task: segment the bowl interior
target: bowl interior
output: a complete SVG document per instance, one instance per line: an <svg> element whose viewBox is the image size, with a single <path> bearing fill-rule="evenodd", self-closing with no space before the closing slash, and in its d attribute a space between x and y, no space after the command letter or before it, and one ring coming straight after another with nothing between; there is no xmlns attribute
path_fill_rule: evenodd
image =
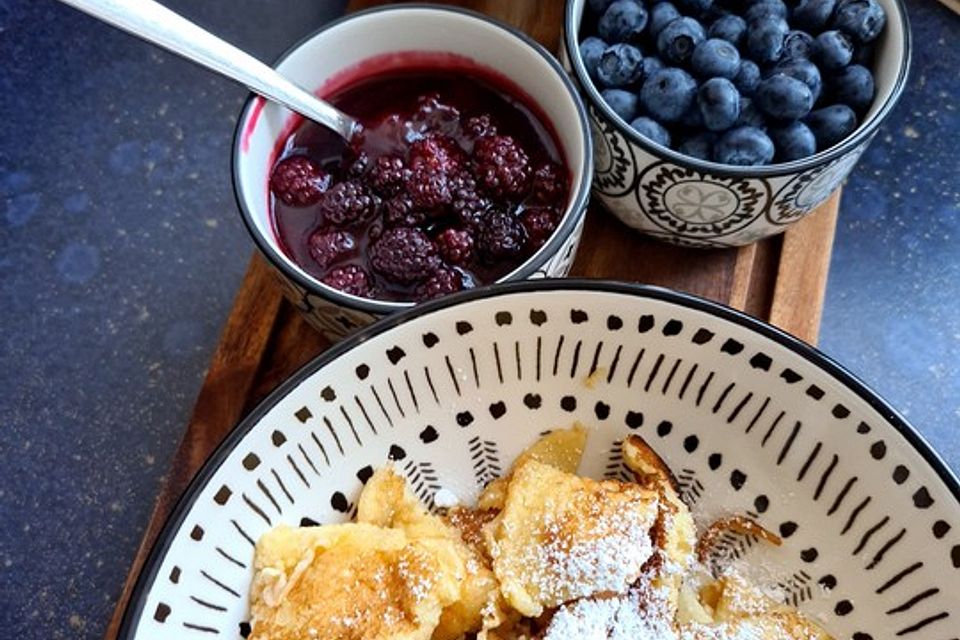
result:
<svg viewBox="0 0 960 640"><path fill-rule="evenodd" d="M486 482L506 471L514 457L543 431L580 421L592 430L581 472L596 477L622 477L621 441L629 433L642 434L671 466L699 524L729 514L746 514L785 538L781 547L770 547L746 535L725 541L730 558L787 601L818 617L835 637L859 639L897 637L936 640L951 637L948 617L960 604L960 498L957 481L911 429L890 408L836 366L792 338L725 308L662 290L615 284L562 281L548 284L519 283L448 298L393 317L333 349L288 382L233 433L206 466L168 524L141 577L126 618L124 638L235 636L246 616L254 541L274 524L346 521L369 470L392 461L427 505L441 487L470 502Z"/></svg>
<svg viewBox="0 0 960 640"><path fill-rule="evenodd" d="M372 59L376 59L375 67L380 70L407 64L408 57L395 54L416 52L451 54L485 68L507 80L539 107L556 134L571 174L572 185L567 218L589 189L589 139L581 118L582 108L559 68L529 43L491 20L467 12L429 7L394 7L350 16L308 38L289 53L278 65L280 71L302 86L315 90L321 95L335 89L343 78L351 76ZM260 247L277 263L320 291L328 289L288 258L279 248L270 215L268 178L278 142L289 133L297 117L285 108L256 98L245 110L240 121L234 159L237 194ZM402 303L383 303L387 306L406 306ZM540 252L550 249L549 243Z"/></svg>
<svg viewBox="0 0 960 640"><path fill-rule="evenodd" d="M856 130L846 140L857 137L868 128L873 130L878 124L878 120L889 111L902 88L909 63L909 27L904 6L900 0L877 0L887 14L887 24L883 32L876 42L875 56L873 68L876 90L876 96L870 109ZM586 9L586 0L569 0L570 8L568 18L571 22L568 26L573 34L579 34L583 14ZM609 118L632 137L638 137L628 125L611 111L607 109ZM829 149L820 152L800 163L807 164L813 163L839 146L835 145ZM575 65L581 73L579 75L589 81L577 50L571 53L577 59ZM650 148L665 149L658 145L643 138ZM727 170L734 171L739 169L727 167ZM739 170L749 172L751 168Z"/></svg>

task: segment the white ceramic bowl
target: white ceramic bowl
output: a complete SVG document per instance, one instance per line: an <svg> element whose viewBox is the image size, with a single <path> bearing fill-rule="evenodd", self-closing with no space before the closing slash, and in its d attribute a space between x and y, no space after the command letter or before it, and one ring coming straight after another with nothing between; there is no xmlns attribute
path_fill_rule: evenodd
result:
<svg viewBox="0 0 960 640"><path fill-rule="evenodd" d="M482 15L454 8L428 5L403 5L358 12L325 26L284 53L276 66L284 75L321 95L336 88L338 82L374 58L378 69L386 71L394 64L405 65L398 53L455 54L504 78L541 110L555 131L572 179L567 210L553 235L535 254L499 281L565 276L572 263L580 237L592 175L592 145L585 110L576 89L555 58L521 32ZM242 216L259 249L278 272L286 294L314 326L334 340L385 315L412 305L408 303L371 300L349 295L324 284L297 265L280 248L271 218L268 180L278 142L290 132L298 117L282 107L251 95L242 112L234 140L233 167L235 193Z"/></svg>
<svg viewBox="0 0 960 640"><path fill-rule="evenodd" d="M878 0L888 16L886 27L876 44L877 56L875 67L876 96L873 105L857 129L842 142L805 159L761 167L737 167L699 160L658 144L638 134L607 105L589 77L579 54L578 37L586 0L567 0L561 59L574 76L587 101L595 153L594 192L607 209L627 225L667 242L694 247L719 247L744 245L781 232L819 206L841 185L898 100L906 85L911 55L911 36L906 10L901 0Z"/></svg>
<svg viewBox="0 0 960 640"><path fill-rule="evenodd" d="M442 486L468 502L544 430L581 421L592 430L580 472L596 477L619 477L624 471L620 446L627 433L642 434L671 467L700 524L722 515L745 514L784 537L782 547L769 547L748 536L731 536L723 546L765 586L780 586L784 599L818 618L837 639L944 640L954 637L960 594L960 483L918 434L892 408L836 364L798 340L741 313L696 298L660 289L595 281L557 280L506 284L459 294L395 315L335 346L286 382L226 439L193 482L165 527L138 580L119 638L140 640L234 638L247 619L253 542L274 524L346 521L368 472L392 459L427 505Z"/></svg>

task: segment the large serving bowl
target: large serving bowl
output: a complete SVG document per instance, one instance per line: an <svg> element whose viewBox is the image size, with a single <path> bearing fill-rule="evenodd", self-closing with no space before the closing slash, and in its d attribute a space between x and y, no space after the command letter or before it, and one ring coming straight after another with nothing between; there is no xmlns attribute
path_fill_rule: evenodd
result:
<svg viewBox="0 0 960 640"><path fill-rule="evenodd" d="M409 64L410 55L439 65L449 58L480 67L497 76L537 107L554 131L570 172L571 186L567 208L555 232L540 249L500 281L565 276L572 264L580 236L592 178L592 145L584 107L573 84L554 57L521 32L482 15L458 9L427 5L404 5L359 12L321 28L283 55L276 66L286 76L321 95L336 91L346 78L356 75L358 69L374 66L379 73ZM282 249L272 222L268 179L279 145L291 131L296 118L288 109L252 96L243 108L235 136L233 156L234 189L243 219L258 248L277 272L287 297L304 313L308 321L333 340L386 315L408 307L413 303L372 300L346 294L321 282L296 264Z"/></svg>
<svg viewBox="0 0 960 640"><path fill-rule="evenodd" d="M254 542L274 524L347 521L369 471L392 461L428 506L441 487L470 502L487 482L509 469L512 459L544 430L581 422L591 430L581 472L594 477L620 477L624 472L620 446L627 433L641 434L671 466L699 524L723 515L744 514L784 537L782 547L769 547L748 536L734 535L723 542L730 555L764 585L778 585L784 599L817 617L836 638L938 640L954 637L953 622L960 609L960 484L940 459L897 412L831 360L788 335L728 308L667 290L622 284L572 280L517 283L460 294L398 314L335 346L286 382L225 440L188 489L147 560L123 622L122 639L236 637L247 616Z"/></svg>
<svg viewBox="0 0 960 640"><path fill-rule="evenodd" d="M900 0L878 0L888 16L885 29L877 42L875 67L876 95L873 105L856 130L837 145L802 160L761 167L738 167L699 160L658 144L638 134L606 104L587 73L577 46L586 0L567 0L561 58L576 80L586 100L594 140L595 162L594 192L608 210L630 227L668 242L695 247L719 247L744 245L781 232L818 207L841 185L895 105L906 84L911 54L911 35L905 7Z"/></svg>

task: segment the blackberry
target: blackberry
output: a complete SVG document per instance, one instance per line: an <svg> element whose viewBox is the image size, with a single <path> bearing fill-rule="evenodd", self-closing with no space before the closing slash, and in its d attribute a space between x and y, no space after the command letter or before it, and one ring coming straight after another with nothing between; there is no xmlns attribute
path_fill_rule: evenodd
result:
<svg viewBox="0 0 960 640"><path fill-rule="evenodd" d="M477 242L481 255L487 260L492 262L517 257L522 251L526 241L526 232L523 226L517 218L511 214L500 210L493 210L485 216L478 233Z"/></svg>
<svg viewBox="0 0 960 640"><path fill-rule="evenodd" d="M436 246L422 231L406 227L387 229L376 243L371 246L369 252L370 264L374 269L388 279L403 284L408 284L421 281L428 277L440 264Z"/></svg>
<svg viewBox="0 0 960 640"><path fill-rule="evenodd" d="M435 240L440 256L446 263L461 266L467 264L472 258L474 251L474 238L467 229L449 228L439 234Z"/></svg>
<svg viewBox="0 0 960 640"><path fill-rule="evenodd" d="M414 124L417 131L421 133L449 130L455 126L460 117L460 111L452 106L441 102L439 94L427 94L419 97L417 110L413 114L410 120Z"/></svg>
<svg viewBox="0 0 960 640"><path fill-rule="evenodd" d="M348 232L340 230L330 230L326 231L316 231L309 237L308 244L310 255L319 266L325 268L354 251L357 245L354 236Z"/></svg>
<svg viewBox="0 0 960 640"><path fill-rule="evenodd" d="M452 182L452 208L460 223L471 229L479 226L482 218L491 205L491 201L478 192L476 181L469 173L460 173Z"/></svg>
<svg viewBox="0 0 960 640"><path fill-rule="evenodd" d="M414 294L417 301L423 301L433 299L461 290L463 286L462 278L458 272L452 269L446 268L440 268L435 271L423 282L415 288Z"/></svg>
<svg viewBox="0 0 960 640"><path fill-rule="evenodd" d="M567 196L567 186L563 168L553 161L546 161L539 165L534 173L532 187L532 196L535 201L546 204L552 204L564 202Z"/></svg>
<svg viewBox="0 0 960 640"><path fill-rule="evenodd" d="M450 204L453 198L446 172L436 171L422 166L412 170L407 177L405 188L415 207L425 211L435 210Z"/></svg>
<svg viewBox="0 0 960 640"><path fill-rule="evenodd" d="M370 193L366 186L356 181L346 181L333 186L324 194L322 206L326 215L326 219L338 225L349 224L368 218L374 213L378 204L378 199Z"/></svg>
<svg viewBox="0 0 960 640"><path fill-rule="evenodd" d="M434 173L444 173L452 175L461 169L465 163L466 158L464 153L455 140L447 136L431 135L414 142L410 145L408 156L409 164L412 169L425 169Z"/></svg>
<svg viewBox="0 0 960 640"><path fill-rule="evenodd" d="M476 139L488 136L492 136L497 134L497 128L489 114L481 114L483 115L470 117L465 123L464 128L472 137Z"/></svg>
<svg viewBox="0 0 960 640"><path fill-rule="evenodd" d="M483 137L476 143L473 154L478 182L483 189L495 197L505 198L521 196L528 190L531 180L530 161L525 151L512 137L504 135Z"/></svg>
<svg viewBox="0 0 960 640"><path fill-rule="evenodd" d="M374 297L373 291L368 274L363 268L357 265L346 265L346 266L335 268L322 278L322 282L345 293L356 296L370 298Z"/></svg>
<svg viewBox="0 0 960 640"><path fill-rule="evenodd" d="M360 150L357 152L350 152L349 156L345 158L344 166L346 167L345 175L347 179L354 179L363 176L366 172L370 165L370 161L369 157L365 151Z"/></svg>
<svg viewBox="0 0 960 640"><path fill-rule="evenodd" d="M275 196L287 205L301 207L311 205L319 201L330 184L330 176L311 160L304 156L293 156L283 160L276 165L272 173L270 181L270 187Z"/></svg>
<svg viewBox="0 0 960 640"><path fill-rule="evenodd" d="M536 249L544 244L557 227L561 214L559 210L549 207L534 206L528 207L520 217L520 221L526 233L529 248Z"/></svg>
<svg viewBox="0 0 960 640"><path fill-rule="evenodd" d="M387 198L395 196L403 187L406 174L406 166L402 158L394 155L386 155L378 157L370 171L368 181L375 192L381 196Z"/></svg>
<svg viewBox="0 0 960 640"><path fill-rule="evenodd" d="M412 200L407 194L399 194L385 203L383 210L383 218L386 225L390 227L416 227L423 223L427 217L426 213L415 208Z"/></svg>

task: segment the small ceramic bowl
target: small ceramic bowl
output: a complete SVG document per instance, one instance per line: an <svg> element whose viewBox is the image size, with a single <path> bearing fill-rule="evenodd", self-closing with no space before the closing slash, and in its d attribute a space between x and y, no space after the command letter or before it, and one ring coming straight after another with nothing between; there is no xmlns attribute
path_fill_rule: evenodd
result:
<svg viewBox="0 0 960 640"><path fill-rule="evenodd" d="M376 68L378 73L406 66L411 56L442 64L444 56L455 57L460 65L465 61L500 79L512 93L523 93L527 102L537 106L553 129L571 175L570 198L564 215L552 237L532 256L500 281L566 276L579 243L592 174L592 142L584 107L574 85L555 58L523 33L477 13L429 4L379 8L354 14L326 26L301 41L282 56L276 66L286 76L321 95L339 89L345 77L356 77L359 69ZM242 216L258 247L278 273L286 295L316 328L333 340L391 313L407 307L413 303L372 300L349 295L324 284L301 268L283 251L276 236L270 208L269 175L280 144L300 119L287 109L252 95L242 110L234 141L233 170L235 193Z"/></svg>
<svg viewBox="0 0 960 640"><path fill-rule="evenodd" d="M594 193L607 208L627 225L662 240L686 246L701 247L741 246L781 232L816 208L840 186L898 100L906 84L911 54L911 35L905 7L900 0L878 0L887 14L887 24L877 43L877 58L875 66L876 99L860 126L843 142L802 160L759 167L737 167L695 159L643 138L609 108L590 79L579 53L578 40L586 0L567 0L560 58L571 71L587 101L595 151Z"/></svg>

